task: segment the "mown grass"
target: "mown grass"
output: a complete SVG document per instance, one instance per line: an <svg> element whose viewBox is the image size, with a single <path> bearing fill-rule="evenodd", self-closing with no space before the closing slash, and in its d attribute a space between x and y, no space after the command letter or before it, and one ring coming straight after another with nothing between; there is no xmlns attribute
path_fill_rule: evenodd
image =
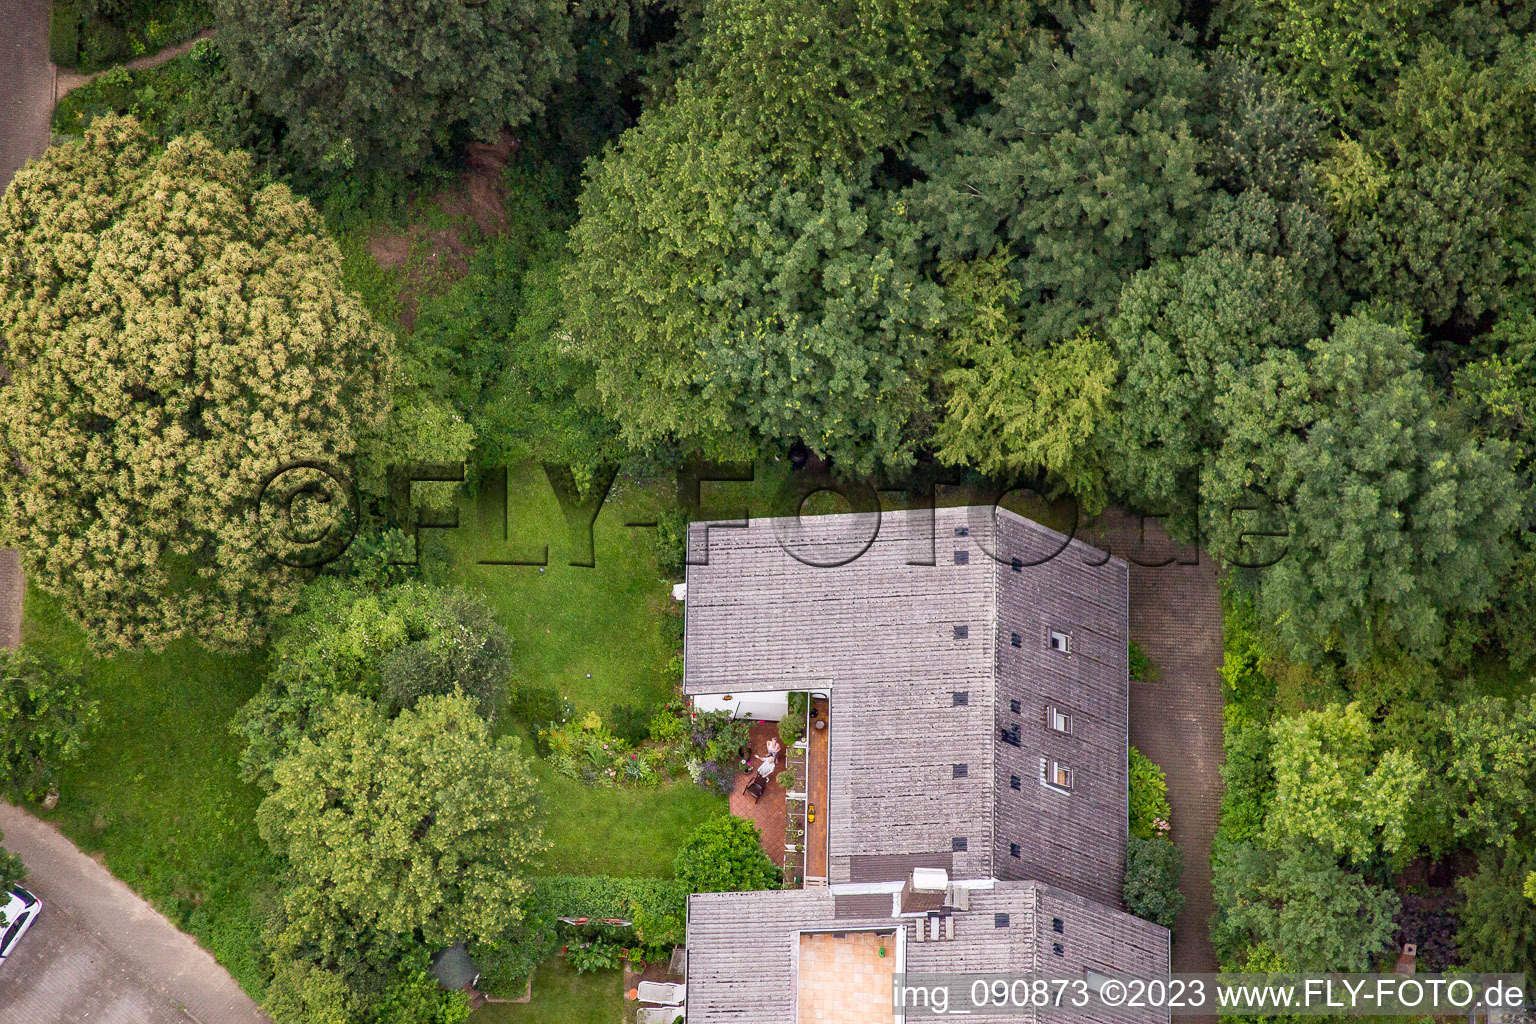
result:
<svg viewBox="0 0 1536 1024"><path fill-rule="evenodd" d="M624 525L656 519L658 489L621 479L594 524L592 558L588 559L583 534L571 535L546 476L538 467L520 467L507 472L505 532L497 478L488 479L461 509L460 528L446 535L456 583L482 592L512 637L515 681L553 686L582 711L596 711L606 718L616 703L658 707L673 694L666 666L675 653L659 629L670 598L670 584L657 568L650 528ZM551 845L541 868L544 873L671 877L676 849L698 823L727 812L727 801L684 780L652 788L597 788L557 775L541 760L536 766L547 816L546 835ZM481 560L539 560L548 544L547 566L476 564ZM590 568L569 565L572 560L596 563ZM509 715L498 717L510 729Z"/></svg>
<svg viewBox="0 0 1536 1024"><path fill-rule="evenodd" d="M265 990L259 933L267 902L278 887L276 862L257 833L253 818L260 791L240 781L235 767L239 746L225 725L258 686L266 668L260 656L213 654L190 642L179 642L160 652L93 657L80 630L68 620L49 596L32 588L25 598L23 640L81 664L90 696L101 703L99 726L83 759L62 774L60 806L52 812L33 811L54 821L79 848L102 857L107 868L208 949L254 998Z"/></svg>
<svg viewBox="0 0 1536 1024"><path fill-rule="evenodd" d="M531 1001L525 1004L503 1003L486 1005L471 1016L471 1024L617 1024L623 1015L622 972L606 971L578 974L560 957L548 961L534 972Z"/></svg>

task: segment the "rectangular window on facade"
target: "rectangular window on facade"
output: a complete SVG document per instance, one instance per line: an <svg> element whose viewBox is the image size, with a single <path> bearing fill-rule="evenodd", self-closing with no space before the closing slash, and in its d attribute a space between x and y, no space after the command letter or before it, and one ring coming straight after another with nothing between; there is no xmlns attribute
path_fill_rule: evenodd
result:
<svg viewBox="0 0 1536 1024"><path fill-rule="evenodd" d="M1062 919L1058 918L1052 918L1052 928L1055 933L1064 934L1064 923Z"/></svg>
<svg viewBox="0 0 1536 1024"><path fill-rule="evenodd" d="M1021 790L1021 779L1017 776L1010 776L1010 788L1014 790Z"/></svg>
<svg viewBox="0 0 1536 1024"><path fill-rule="evenodd" d="M1016 632L1010 633L1010 640L1011 646L1017 648L1021 647L1021 636Z"/></svg>
<svg viewBox="0 0 1536 1024"><path fill-rule="evenodd" d="M1010 700L1010 713L1017 714L1021 713L1021 701L1014 699L1016 700Z"/></svg>
<svg viewBox="0 0 1536 1024"><path fill-rule="evenodd" d="M1065 633L1052 630L1049 636L1049 644L1051 649L1065 654L1070 654L1071 648L1071 639L1069 635Z"/></svg>
<svg viewBox="0 0 1536 1024"><path fill-rule="evenodd" d="M1055 956L1064 957L1064 946L1060 943L1053 943L1052 947L1052 951Z"/></svg>
<svg viewBox="0 0 1536 1024"><path fill-rule="evenodd" d="M1058 762L1052 761L1051 766L1050 781L1053 786L1061 789L1068 790L1072 789L1073 773L1071 768Z"/></svg>
<svg viewBox="0 0 1536 1024"><path fill-rule="evenodd" d="M1046 708L1046 724L1053 731L1067 735L1073 735L1073 724L1071 714L1055 706L1051 706Z"/></svg>
<svg viewBox="0 0 1536 1024"><path fill-rule="evenodd" d="M1014 858L1019 858L1021 855L1021 849L1018 843L1011 843L1009 848L1010 856Z"/></svg>
<svg viewBox="0 0 1536 1024"><path fill-rule="evenodd" d="M1112 980L1110 976L1101 972L1089 968L1084 970L1084 978L1086 986L1089 990L1097 993L1101 992L1106 982Z"/></svg>
<svg viewBox="0 0 1536 1024"><path fill-rule="evenodd" d="M1001 729L1001 741L1017 747L1021 746L1020 731L1019 724L1015 724L1010 727Z"/></svg>

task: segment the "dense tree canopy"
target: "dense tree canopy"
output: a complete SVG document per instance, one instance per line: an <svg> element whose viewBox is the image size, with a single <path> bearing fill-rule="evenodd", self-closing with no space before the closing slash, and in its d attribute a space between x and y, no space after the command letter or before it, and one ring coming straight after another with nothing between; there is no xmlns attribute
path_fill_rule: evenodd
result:
<svg viewBox="0 0 1536 1024"><path fill-rule="evenodd" d="M528 765L510 737L495 741L471 701L462 697L428 697L391 720L363 698L342 694L325 711L317 739L304 739L273 767L274 789L261 804L256 818L264 839L286 858L295 879L284 895L285 927L277 945L292 952L309 951L334 964L347 960L358 937L416 937L435 949L460 940L494 937L518 920L529 888L523 874L543 846Z"/></svg>
<svg viewBox="0 0 1536 1024"><path fill-rule="evenodd" d="M244 646L261 636L273 613L288 609L310 572L277 562L270 546L281 523L263 519L256 503L268 474L303 461L339 466L353 453L356 435L378 417L388 346L355 297L339 286L339 254L310 207L282 185L260 185L246 155L220 153L196 135L155 151L135 120L98 120L80 145L59 145L18 174L0 204L0 330L5 335L8 382L0 392L0 441L6 453L0 481L0 534L20 553L29 578L56 595L97 644L158 645L187 634L210 644Z"/></svg>
<svg viewBox="0 0 1536 1024"><path fill-rule="evenodd" d="M236 718L233 730L247 742L241 765L246 776L269 786L273 764L317 728L316 714L337 694L348 693L379 701L386 715L414 706L424 696L459 693L473 700L483 716L492 716L504 693L510 671L510 641L479 596L411 581L378 591L334 579L321 579L305 590L303 609L288 620L274 644L267 681Z"/></svg>
<svg viewBox="0 0 1536 1024"><path fill-rule="evenodd" d="M409 170L418 168L461 133L489 140L505 125L521 125L543 109L544 97L572 60L571 19L566 4L552 0L380 0L340 4L314 0L278 5L252 0L216 0L221 43L236 81L252 91L286 126L285 144L313 166L345 169L391 167Z"/></svg>
<svg viewBox="0 0 1536 1024"><path fill-rule="evenodd" d="M1357 660L1379 643L1398 643L1411 652L1431 652L1443 641L1446 614L1482 607L1510 556L1509 533L1519 513L1519 494L1506 443L1470 437L1421 371L1421 357L1405 331L1357 315L1341 322L1330 337L1309 343L1306 359L1287 349L1274 353L1215 399L1224 438L1203 487L1204 532L1216 550L1237 561L1247 556L1250 520L1233 513L1257 501L1286 509L1283 556L1259 575L1259 607L1293 655L1305 658L1336 649Z"/></svg>
<svg viewBox="0 0 1536 1024"><path fill-rule="evenodd" d="M762 850L758 829L751 820L734 816L722 816L706 822L692 832L679 850L675 864L676 877L692 892L746 891L776 888L782 874Z"/></svg>
<svg viewBox="0 0 1536 1024"><path fill-rule="evenodd" d="M98 714L98 703L86 696L78 665L62 664L49 654L28 645L16 650L0 648L0 786L39 799L55 785L59 771L83 752Z"/></svg>

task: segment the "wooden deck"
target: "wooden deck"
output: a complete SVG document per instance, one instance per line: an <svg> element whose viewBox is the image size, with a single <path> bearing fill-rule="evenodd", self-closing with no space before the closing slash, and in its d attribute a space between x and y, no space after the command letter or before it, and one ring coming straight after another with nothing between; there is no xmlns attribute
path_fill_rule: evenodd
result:
<svg viewBox="0 0 1536 1024"><path fill-rule="evenodd" d="M809 724L808 796L810 805L814 808L815 818L806 828L806 884L826 883L828 869L827 837L828 833L828 758L829 739L832 729L828 700L819 698L812 702L812 717ZM816 729L813 724L819 720L828 721L827 729Z"/></svg>

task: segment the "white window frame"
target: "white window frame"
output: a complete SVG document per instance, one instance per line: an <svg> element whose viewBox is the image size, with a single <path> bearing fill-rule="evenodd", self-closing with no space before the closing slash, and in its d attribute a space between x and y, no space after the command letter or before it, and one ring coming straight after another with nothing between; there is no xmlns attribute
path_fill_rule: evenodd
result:
<svg viewBox="0 0 1536 1024"><path fill-rule="evenodd" d="M1084 981L1087 989L1099 995L1104 985L1113 979L1112 976L1092 968L1084 968Z"/></svg>
<svg viewBox="0 0 1536 1024"><path fill-rule="evenodd" d="M1071 635L1058 630L1050 630L1048 642L1051 649L1065 655L1071 655Z"/></svg>
<svg viewBox="0 0 1536 1024"><path fill-rule="evenodd" d="M1046 724L1048 728L1055 732L1069 736L1073 735L1073 717L1072 713L1056 705L1048 705L1046 709Z"/></svg>
<svg viewBox="0 0 1536 1024"><path fill-rule="evenodd" d="M1071 792L1073 787L1073 778L1074 770L1068 765L1053 759L1050 763L1050 771L1047 777L1047 783L1050 787L1063 792ZM1065 782L1061 781L1064 776Z"/></svg>

